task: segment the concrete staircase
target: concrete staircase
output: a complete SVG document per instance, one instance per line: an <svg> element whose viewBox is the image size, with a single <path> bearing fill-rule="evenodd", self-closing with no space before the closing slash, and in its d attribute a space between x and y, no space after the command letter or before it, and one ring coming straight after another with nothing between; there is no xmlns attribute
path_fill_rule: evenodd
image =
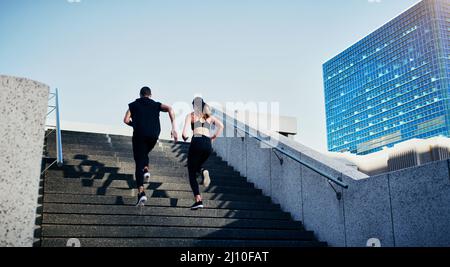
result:
<svg viewBox="0 0 450 267"><path fill-rule="evenodd" d="M62 136L65 162L64 166L51 168L45 176L42 183L42 209L38 217L39 231L36 231L36 246L66 246L69 239L76 238L81 242L81 246L115 246L182 247L200 246L205 247L296 247L327 246L316 240L313 233L304 229L301 223L292 220L290 214L284 212L258 189L248 182L216 155L212 155L205 167L209 169L212 179L210 187L201 189L206 209L191 212L189 208L193 203L193 197L188 181L186 163L189 144L160 141L150 155L151 180L146 183L148 200L146 207L135 207L136 197L133 160L130 137L88 133L69 132L65 131ZM52 157L55 153L51 135L47 147Z"/></svg>

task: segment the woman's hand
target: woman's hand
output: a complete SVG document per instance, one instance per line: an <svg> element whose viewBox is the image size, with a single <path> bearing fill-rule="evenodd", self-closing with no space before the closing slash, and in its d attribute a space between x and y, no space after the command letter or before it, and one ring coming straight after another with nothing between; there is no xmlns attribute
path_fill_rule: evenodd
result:
<svg viewBox="0 0 450 267"><path fill-rule="evenodd" d="M185 122L182 133L182 138L184 141L185 143L189 138L188 134L187 136L188 127L190 126L191 122L191 116L192 115L188 114L185 119Z"/></svg>
<svg viewBox="0 0 450 267"><path fill-rule="evenodd" d="M211 141L214 142L222 133L224 126L222 122L216 118L212 116L211 119L212 119L212 123L218 127L216 132L215 133L211 138Z"/></svg>

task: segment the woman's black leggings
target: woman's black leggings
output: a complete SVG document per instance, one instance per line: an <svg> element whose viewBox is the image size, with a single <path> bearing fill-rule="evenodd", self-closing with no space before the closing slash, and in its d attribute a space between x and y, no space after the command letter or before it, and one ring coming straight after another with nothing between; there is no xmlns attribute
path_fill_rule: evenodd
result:
<svg viewBox="0 0 450 267"><path fill-rule="evenodd" d="M208 158L212 152L212 148L211 139L205 136L199 137L193 137L190 146L188 156L188 167L189 179L192 190L195 196L200 195L199 186L196 177L197 173L201 170L202 166Z"/></svg>

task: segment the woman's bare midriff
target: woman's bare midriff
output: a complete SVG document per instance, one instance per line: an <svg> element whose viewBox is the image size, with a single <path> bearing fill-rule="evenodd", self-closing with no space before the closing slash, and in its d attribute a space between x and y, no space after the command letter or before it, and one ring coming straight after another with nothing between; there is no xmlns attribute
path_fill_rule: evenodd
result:
<svg viewBox="0 0 450 267"><path fill-rule="evenodd" d="M200 128L196 128L193 133L195 138L197 136L201 136L203 135L209 137L210 137L210 130L206 128L198 127Z"/></svg>

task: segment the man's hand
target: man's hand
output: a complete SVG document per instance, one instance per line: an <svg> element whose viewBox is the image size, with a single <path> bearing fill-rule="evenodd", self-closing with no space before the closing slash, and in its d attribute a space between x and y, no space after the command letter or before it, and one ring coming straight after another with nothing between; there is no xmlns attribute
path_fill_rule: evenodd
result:
<svg viewBox="0 0 450 267"><path fill-rule="evenodd" d="M175 129L172 129L171 133L171 137L175 140L173 141L176 142L178 141L178 134Z"/></svg>
<svg viewBox="0 0 450 267"><path fill-rule="evenodd" d="M185 143L189 138L189 137L183 134L182 137L182 138L184 141Z"/></svg>
<svg viewBox="0 0 450 267"><path fill-rule="evenodd" d="M174 140L176 143L178 140L178 135L175 129L176 125L175 120L175 113L172 107L168 105L162 104L161 105L161 111L170 113L169 114L170 120L171 120L172 126L171 136Z"/></svg>

